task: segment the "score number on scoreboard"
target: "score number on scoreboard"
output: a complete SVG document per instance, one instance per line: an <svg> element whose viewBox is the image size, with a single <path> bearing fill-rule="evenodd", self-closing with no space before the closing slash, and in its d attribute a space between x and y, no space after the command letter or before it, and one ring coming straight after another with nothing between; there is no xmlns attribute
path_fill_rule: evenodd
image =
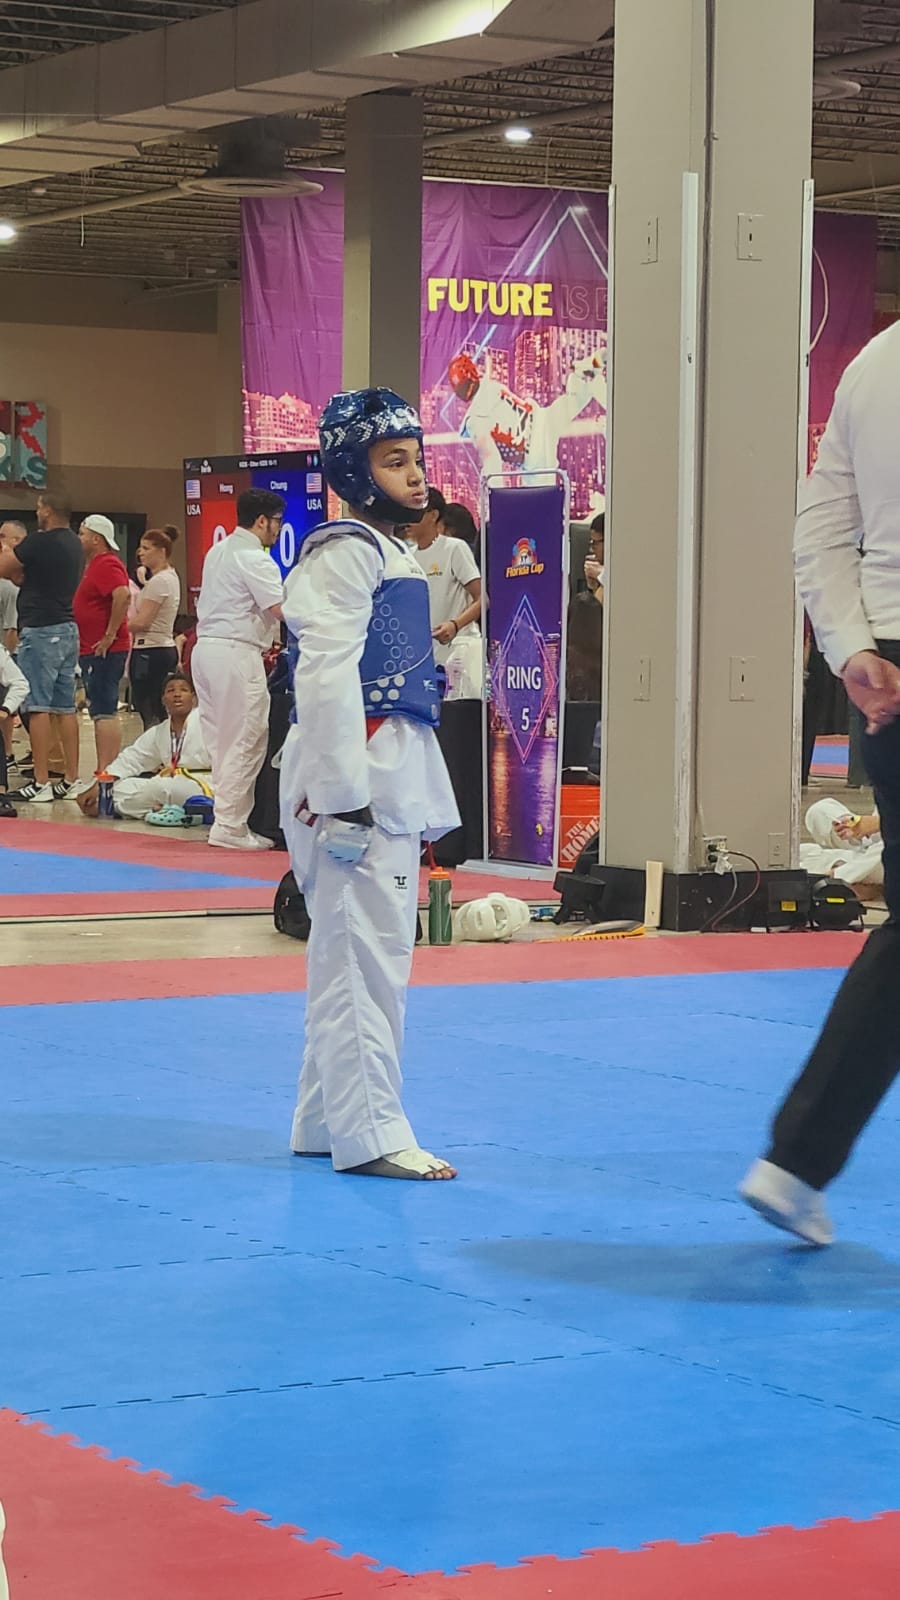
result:
<svg viewBox="0 0 900 1600"><path fill-rule="evenodd" d="M328 515L319 452L311 450L259 456L189 458L184 464L188 588L195 593L199 590L203 561L209 548L229 535L237 523L237 499L244 490L254 487L268 489L280 494L287 504L279 538L271 553L284 576L293 568L307 533Z"/></svg>

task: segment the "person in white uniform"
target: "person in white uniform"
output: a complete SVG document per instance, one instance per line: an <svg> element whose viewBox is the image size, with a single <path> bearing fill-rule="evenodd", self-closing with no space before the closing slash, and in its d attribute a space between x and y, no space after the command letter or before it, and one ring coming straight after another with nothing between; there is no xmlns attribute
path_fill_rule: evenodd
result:
<svg viewBox="0 0 900 1600"><path fill-rule="evenodd" d="M460 434L476 446L485 476L507 471L550 472L558 468L559 443L566 430L594 399L605 411L607 402L605 346L597 354L578 362L568 374L565 391L547 406L519 396L499 381L482 375L472 357L464 353L451 360L448 376L452 389L467 407Z"/></svg>
<svg viewBox="0 0 900 1600"><path fill-rule="evenodd" d="M416 1181L456 1177L448 1163L420 1148L401 1104L400 1054L416 923L421 839L437 839L460 824L452 787L434 732L440 711L432 647L427 583L414 555L394 530L418 522L428 502L421 423L414 409L388 389L371 389L335 396L319 422L324 474L331 488L350 506L350 518L322 525L308 535L285 590L284 619L300 645L295 675L296 721L281 752L280 815L297 884L305 896L312 922L307 961L306 1038L290 1144L296 1155L330 1155L335 1170Z"/></svg>
<svg viewBox="0 0 900 1600"><path fill-rule="evenodd" d="M162 699L167 721L149 728L108 766L107 771L114 778L113 803L117 816L130 820L140 820L169 806L183 807L186 799L213 794L210 758L206 748L193 688L187 675L179 670L169 676L163 687ZM78 797L78 805L86 816L98 815L99 787L96 783Z"/></svg>
<svg viewBox="0 0 900 1600"><path fill-rule="evenodd" d="M283 590L280 572L269 552L279 536L286 502L278 493L253 488L240 495L237 504L238 527L224 540L213 545L205 557L197 609L197 642L191 656L191 671L198 699L201 727L211 758L216 804L214 822L207 841L213 846L246 850L271 848L271 841L252 833L248 827L256 781L265 758L268 741L269 699L262 657L277 636Z"/></svg>
<svg viewBox="0 0 900 1600"><path fill-rule="evenodd" d="M800 866L810 874L828 876L853 886L881 886L884 881L883 855L884 845L877 813L861 816L849 814L845 805L831 797L824 797L813 804L806 813L805 823L812 841L800 844Z"/></svg>

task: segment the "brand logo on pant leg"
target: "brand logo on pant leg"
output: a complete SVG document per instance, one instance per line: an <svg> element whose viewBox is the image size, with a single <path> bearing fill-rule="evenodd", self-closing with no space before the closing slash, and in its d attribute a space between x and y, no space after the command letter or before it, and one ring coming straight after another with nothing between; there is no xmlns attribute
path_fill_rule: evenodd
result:
<svg viewBox="0 0 900 1600"><path fill-rule="evenodd" d="M406 890L408 883L408 879L406 875L395 875L394 880L396 886L398 890Z"/></svg>

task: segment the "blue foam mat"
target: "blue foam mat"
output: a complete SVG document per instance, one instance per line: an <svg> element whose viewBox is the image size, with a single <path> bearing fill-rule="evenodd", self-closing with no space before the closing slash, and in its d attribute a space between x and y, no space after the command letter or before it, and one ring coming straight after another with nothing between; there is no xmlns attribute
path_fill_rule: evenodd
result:
<svg viewBox="0 0 900 1600"><path fill-rule="evenodd" d="M772 1106L803 1057L840 974L790 973L413 991L410 1000L407 1102L423 1138L455 1159L463 1176L457 1185L391 1184L334 1176L327 1163L293 1160L285 1151L301 1037L303 997L280 995L5 1009L1 1067L0 1204L20 1222L0 1234L2 1400L126 1455L409 1570L554 1553L843 1515L872 1515L895 1504L900 1385L895 1329L900 1299L900 1198L895 1192L897 1100L890 1100L833 1199L849 1242L815 1255L768 1231L734 1199L734 1184L759 1143Z"/></svg>
<svg viewBox="0 0 900 1600"><path fill-rule="evenodd" d="M74 894L205 889L233 889L272 887L267 880L234 877L211 872L153 867L105 858L82 857L32 851L18 851L11 847L2 847L0 851L0 911L4 895Z"/></svg>

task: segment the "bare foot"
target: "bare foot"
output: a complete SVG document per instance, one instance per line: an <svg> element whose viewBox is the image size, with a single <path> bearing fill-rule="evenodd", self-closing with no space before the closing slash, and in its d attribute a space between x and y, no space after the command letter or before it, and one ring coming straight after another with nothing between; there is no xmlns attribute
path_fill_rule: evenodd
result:
<svg viewBox="0 0 900 1600"><path fill-rule="evenodd" d="M360 1175L422 1181L434 1181L451 1180L457 1177L457 1170L443 1160L417 1147L389 1154L347 1170L353 1175Z"/></svg>

